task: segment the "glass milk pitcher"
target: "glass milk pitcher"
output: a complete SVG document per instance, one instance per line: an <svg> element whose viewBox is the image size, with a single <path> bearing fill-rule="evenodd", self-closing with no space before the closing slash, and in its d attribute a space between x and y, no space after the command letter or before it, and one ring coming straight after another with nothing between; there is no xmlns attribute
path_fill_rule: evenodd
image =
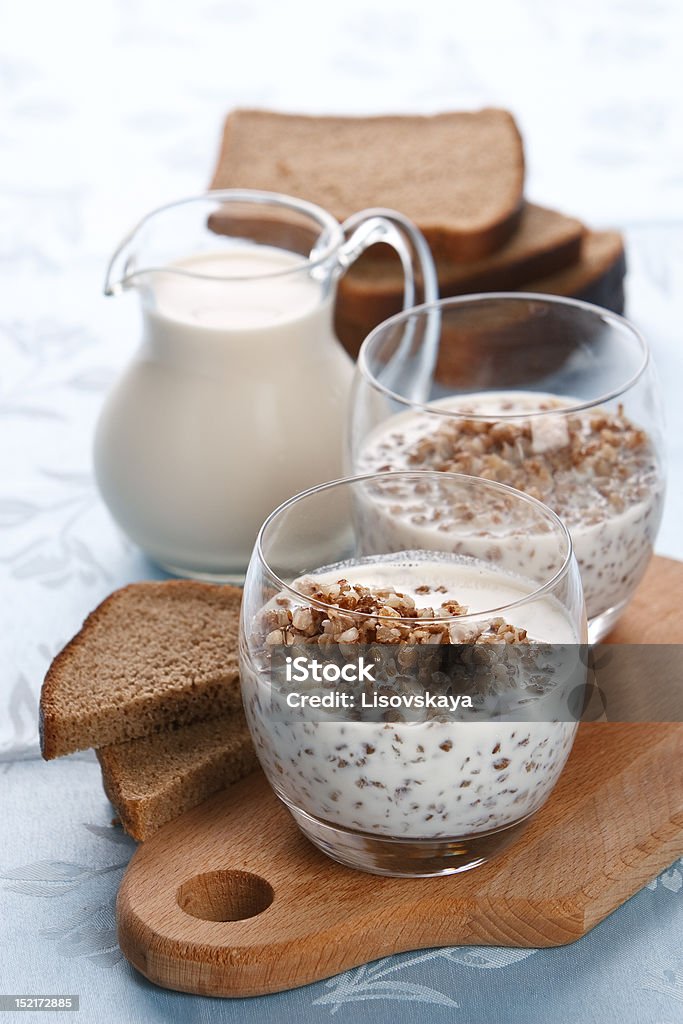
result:
<svg viewBox="0 0 683 1024"><path fill-rule="evenodd" d="M436 277L429 249L419 231L399 213L380 209L362 211L341 224L320 207L293 198L257 191L225 190L170 204L149 214L120 246L109 265L104 293L111 296L135 287L142 303L143 337L138 353L105 403L96 431L94 457L97 482L109 510L123 531L155 561L175 574L221 579L242 578L260 524L278 504L305 488L341 476L342 443L353 364L333 334L333 312L337 278L369 246L380 241L396 249L405 272L404 306L414 305L416 277L420 277L426 301L436 298Z"/></svg>

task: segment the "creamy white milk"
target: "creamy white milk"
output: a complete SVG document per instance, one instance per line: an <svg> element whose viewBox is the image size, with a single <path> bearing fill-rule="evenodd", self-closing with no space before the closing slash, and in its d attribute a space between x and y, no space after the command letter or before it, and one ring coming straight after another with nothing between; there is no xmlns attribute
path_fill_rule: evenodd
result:
<svg viewBox="0 0 683 1024"><path fill-rule="evenodd" d="M243 660L241 667L244 704L258 755L276 792L296 808L330 824L375 835L411 838L463 837L493 831L522 820L541 806L557 781L573 743L576 727L574 722L437 721L380 722L296 720L276 701L274 713L267 660L258 665ZM535 587L519 579L467 562L409 552L409 557L374 564L345 563L328 572L310 572L314 580L331 583L341 578L373 587L392 587L413 597L420 606L435 605L452 598L474 610L492 609L527 596ZM535 640L572 645L578 641L567 615L555 598L547 595L531 604L500 613L507 622L528 629ZM433 591L426 596L417 590L427 583Z"/></svg>
<svg viewBox="0 0 683 1024"><path fill-rule="evenodd" d="M147 312L159 330L168 331L168 320L174 324L230 332L231 341L239 343L241 330L269 328L281 324L291 324L313 313L321 302L321 287L309 274L303 257L274 247L245 244L224 252L196 255L171 265L173 270L184 271L186 275L162 273L156 275L153 285L153 296ZM241 339L242 344L249 345L250 339L247 333Z"/></svg>
<svg viewBox="0 0 683 1024"><path fill-rule="evenodd" d="M310 276L302 257L276 248L247 244L222 252L202 254L172 265L179 273L153 272L143 301L144 341L140 353L105 405L96 434L95 464L98 483L109 508L125 532L158 562L182 571L224 574L245 569L260 524L279 503L300 490L341 475L340 446L353 364L334 337L332 325L333 295Z"/></svg>

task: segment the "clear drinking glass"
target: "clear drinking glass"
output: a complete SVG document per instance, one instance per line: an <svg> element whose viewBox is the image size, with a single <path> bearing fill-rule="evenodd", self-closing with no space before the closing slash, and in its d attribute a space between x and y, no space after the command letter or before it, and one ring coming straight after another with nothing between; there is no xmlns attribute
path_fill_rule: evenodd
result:
<svg viewBox="0 0 683 1024"><path fill-rule="evenodd" d="M332 320L337 281L364 249L380 241L395 247L403 264L405 306L413 306L419 285L430 299L436 298L436 277L429 249L419 231L402 214L382 209L363 210L340 224L324 209L302 200L255 190L215 191L170 204L148 214L118 248L107 271L106 295L133 291L141 302L142 343L104 404L97 428L93 453L98 487L115 520L129 537L164 568L176 574L242 581L260 524L273 507L297 491L340 475L343 435L354 365L335 337Z"/></svg>
<svg viewBox="0 0 683 1024"><path fill-rule="evenodd" d="M368 335L358 359L348 424L347 468L355 473L398 470L444 470L462 472L507 483L543 501L557 512L569 528L582 577L592 643L606 635L628 603L650 560L662 513L665 484L662 407L654 368L644 339L628 321L601 308L571 299L517 293L476 295L445 300L394 316ZM408 511L396 513L401 523L411 519Z"/></svg>
<svg viewBox="0 0 683 1024"><path fill-rule="evenodd" d="M533 498L497 483L451 473L372 474L328 483L295 496L272 513L260 531L245 581L240 632L240 666L243 701L256 751L272 787L306 836L333 859L370 872L393 875L436 875L462 871L487 861L514 840L550 795L569 753L577 727L574 709L584 694L586 622L580 579L568 532L555 514ZM424 524L439 520L445 529L428 531ZM410 525L396 506L414 514Z"/></svg>

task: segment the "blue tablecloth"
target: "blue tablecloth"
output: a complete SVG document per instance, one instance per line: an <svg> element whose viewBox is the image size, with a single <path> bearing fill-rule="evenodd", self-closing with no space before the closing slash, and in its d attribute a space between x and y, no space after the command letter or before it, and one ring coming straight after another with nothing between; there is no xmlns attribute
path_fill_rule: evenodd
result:
<svg viewBox="0 0 683 1024"><path fill-rule="evenodd" d="M37 750L37 694L49 661L99 600L121 583L160 575L114 528L93 487L89 448L97 409L137 342L135 299L105 302L100 288L108 251L146 208L205 186L225 109L242 102L311 110L432 109L497 102L515 108L528 137L530 195L601 223L627 223L630 259L629 312L650 339L662 379L670 427L671 486L658 549L683 558L683 403L679 394L683 373L683 190L680 110L672 101L681 66L673 41L681 36L681 10L664 0L650 18L650 5L612 0L561 7L529 0L513 6L495 0L444 19L437 0L425 0L416 19L399 6L350 0L339 9L305 0L258 5L112 0L64 0L59 5L27 0L6 10L13 23L0 32L0 146L0 707L0 993L79 994L83 1022L204 1021L408 1021L416 1015L468 1024L573 1024L589 1020L609 1024L673 1024L683 1019L683 861L675 864L586 937L569 947L547 951L459 947L397 956L293 992L261 999L214 1001L165 992L147 983L127 965L116 945L113 911L116 888L135 844L110 824L111 812L91 753L44 765ZM300 29L307 24L316 34L315 46Z"/></svg>

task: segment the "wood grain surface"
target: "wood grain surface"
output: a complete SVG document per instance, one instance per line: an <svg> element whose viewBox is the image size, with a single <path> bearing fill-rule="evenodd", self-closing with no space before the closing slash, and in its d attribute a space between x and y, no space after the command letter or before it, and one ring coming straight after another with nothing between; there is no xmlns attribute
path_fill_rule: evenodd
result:
<svg viewBox="0 0 683 1024"><path fill-rule="evenodd" d="M373 876L339 866L315 849L300 833L259 772L168 824L137 850L122 882L117 905L119 943L128 960L146 977L163 987L212 996L252 996L300 986L387 954L415 948L460 944L487 944L522 947L561 945L581 937L683 852L683 725L676 723L622 724L594 722L581 725L569 762L553 794L515 845L491 862L464 874L428 879L398 879ZM683 640L683 564L657 558L610 641L677 644Z"/></svg>

